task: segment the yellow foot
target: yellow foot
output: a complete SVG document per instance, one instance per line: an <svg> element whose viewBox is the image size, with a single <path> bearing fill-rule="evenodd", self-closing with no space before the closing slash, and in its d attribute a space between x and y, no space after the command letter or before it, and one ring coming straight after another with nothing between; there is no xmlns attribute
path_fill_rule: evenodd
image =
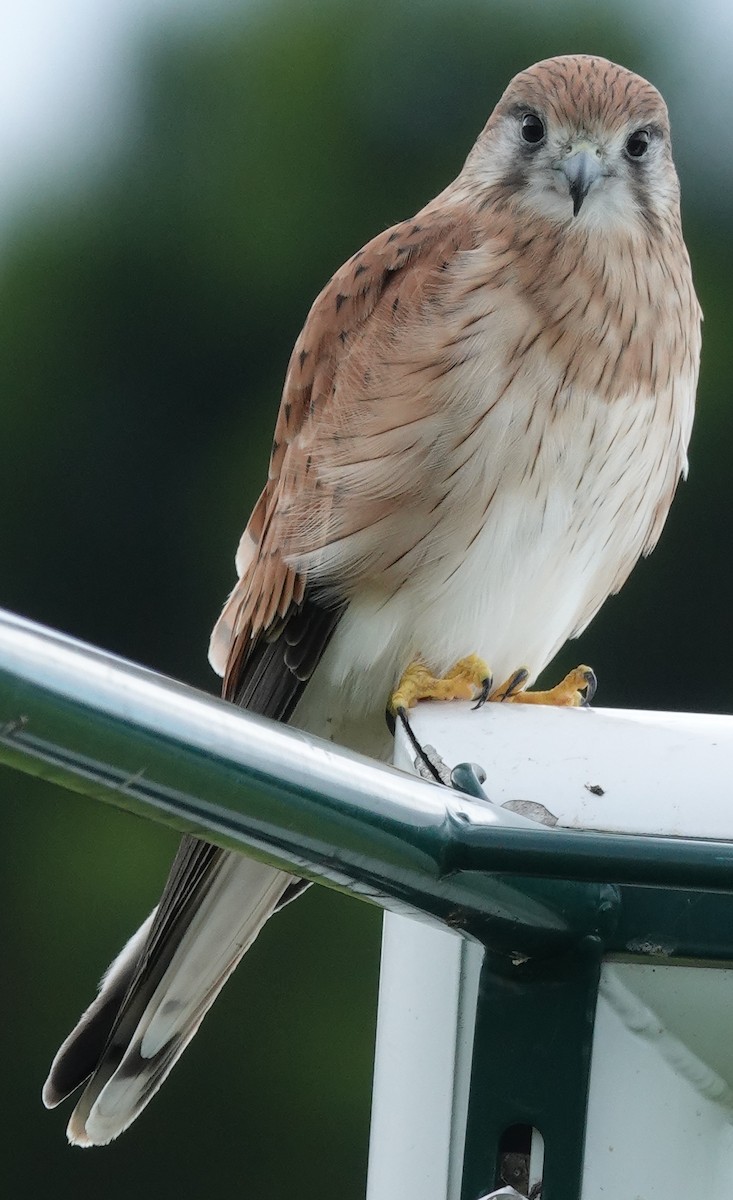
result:
<svg viewBox="0 0 733 1200"><path fill-rule="evenodd" d="M392 713L404 712L421 700L430 699L440 700L467 699L477 699L481 701L487 698L491 687L491 673L486 663L478 655L472 654L460 660L443 677L435 677L422 660L416 659L407 668L390 700L389 708Z"/></svg>
<svg viewBox="0 0 733 1200"><path fill-rule="evenodd" d="M492 691L489 699L492 701L543 704L558 706L587 706L593 698L598 683L592 668L582 665L573 670L556 686L548 690L530 692L523 690L529 676L527 670L523 668L516 672L498 688Z"/></svg>

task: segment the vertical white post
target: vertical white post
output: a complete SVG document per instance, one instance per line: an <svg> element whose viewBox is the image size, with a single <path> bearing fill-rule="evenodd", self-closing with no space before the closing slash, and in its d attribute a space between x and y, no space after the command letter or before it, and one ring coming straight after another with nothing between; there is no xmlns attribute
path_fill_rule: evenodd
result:
<svg viewBox="0 0 733 1200"><path fill-rule="evenodd" d="M729 1200L733 1175L733 1053L730 1036L733 984L730 957L707 960L704 927L698 961L675 961L677 930L671 920L669 942L651 939L644 923L617 953L633 958L603 965L590 1078L582 1197L642 1195L649 1200ZM531 706L488 705L477 714L460 705L425 705L416 712L413 723L417 737L438 747L447 762L478 761L488 770L491 801L516 813L532 805L566 827L733 840L733 717L678 714L536 709ZM482 948L442 928L391 913L385 915L367 1200L459 1200L476 1007ZM413 754L398 732L395 763L410 771ZM541 1138L534 1136L530 1166L531 1183L538 1178L542 1156ZM490 1195L509 1196L512 1191L502 1188ZM659 897L661 921L666 901Z"/></svg>
<svg viewBox="0 0 733 1200"><path fill-rule="evenodd" d="M458 935L405 916L385 912L382 949L367 1200L459 1200L473 1038L482 947Z"/></svg>

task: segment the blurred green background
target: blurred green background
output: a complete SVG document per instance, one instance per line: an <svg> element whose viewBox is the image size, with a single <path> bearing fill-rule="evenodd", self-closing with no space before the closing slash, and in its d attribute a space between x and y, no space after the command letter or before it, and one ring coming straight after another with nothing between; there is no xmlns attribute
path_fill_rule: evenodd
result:
<svg viewBox="0 0 733 1200"><path fill-rule="evenodd" d="M0 359L3 469L0 473L0 604L194 684L216 690L205 656L209 628L233 579L232 553L260 487L287 357L314 295L344 258L383 227L415 211L453 176L510 76L538 58L571 50L605 54L652 78L669 101L683 190L685 226L706 319L704 364L689 483L681 489L659 548L553 671L587 660L599 671L601 704L730 712L730 415L731 265L730 136L718 109L705 107L701 45L671 12L653 4L410 2L266 1L210 6L205 20L141 26L125 66L129 109L96 155L55 188L29 190L0 237ZM379 941L379 912L317 888L274 920L231 983L159 1096L129 1133L107 1150L72 1151L63 1138L68 1110L45 1113L39 1093L51 1055L90 998L105 965L156 900L175 840L151 826L2 771L5 864L0 877L3 968L0 1015L4 1052L1 1179L12 1196L230 1196L340 1200L364 1194Z"/></svg>

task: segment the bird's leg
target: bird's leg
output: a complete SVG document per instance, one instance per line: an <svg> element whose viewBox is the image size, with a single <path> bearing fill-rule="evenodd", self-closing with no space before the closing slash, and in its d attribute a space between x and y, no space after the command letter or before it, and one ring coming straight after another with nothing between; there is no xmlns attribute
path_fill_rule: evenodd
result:
<svg viewBox="0 0 733 1200"><path fill-rule="evenodd" d="M491 672L484 660L474 653L460 660L442 676L435 676L422 659L417 658L407 667L390 699L389 710L393 716L406 711L422 700L429 699L439 700L474 699L479 707L487 700L494 702L517 702L572 707L589 705L595 693L597 682L593 670L585 665L577 666L558 684L547 690L531 691L525 690L530 671L521 667L497 687L493 688Z"/></svg>
<svg viewBox="0 0 733 1200"><path fill-rule="evenodd" d="M532 691L523 690L529 675L527 670L523 668L517 671L503 684L492 691L488 699L497 702L513 702L575 707L589 705L596 691L597 683L595 674L591 668L582 665L569 672L559 684L548 690Z"/></svg>
<svg viewBox="0 0 733 1200"><path fill-rule="evenodd" d="M491 689L492 675L487 665L478 655L472 654L460 660L442 676L434 676L423 660L418 657L407 667L390 699L389 709L395 716L413 707L419 700L432 699L436 700L471 699L481 700L488 698Z"/></svg>
<svg viewBox="0 0 733 1200"><path fill-rule="evenodd" d="M399 719L416 754L429 776L439 783L446 783L437 764L415 736L407 715L408 710L424 699L450 700L455 699L476 699L480 705L489 697L492 684L492 675L487 665L479 656L472 654L458 661L444 676L438 677L433 674L422 659L417 658L405 670L396 689L392 694L387 710L387 722L393 733L395 718Z"/></svg>
<svg viewBox="0 0 733 1200"><path fill-rule="evenodd" d="M429 776L439 783L445 783L439 767L415 736L408 718L408 710L422 700L475 699L477 708L487 701L545 704L559 706L584 706L589 704L596 690L596 678L592 669L582 666L575 668L557 685L549 690L530 692L525 690L530 671L521 667L498 687L493 689L491 672L485 661L474 653L460 660L442 676L434 676L422 659L417 658L405 670L396 689L391 696L386 715L390 731L394 733L395 719L399 719L416 754Z"/></svg>

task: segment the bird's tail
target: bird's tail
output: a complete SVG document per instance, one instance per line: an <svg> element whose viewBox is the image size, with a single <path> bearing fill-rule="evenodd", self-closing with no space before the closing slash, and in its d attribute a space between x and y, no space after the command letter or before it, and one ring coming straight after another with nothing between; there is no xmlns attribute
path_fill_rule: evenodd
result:
<svg viewBox="0 0 733 1200"><path fill-rule="evenodd" d="M160 904L121 952L102 980L99 993L55 1056L43 1093L45 1106L52 1108L86 1080L86 1086L72 1114L67 1131L70 1142L79 1145L103 1145L114 1139L130 1125L155 1093L191 1038L231 972L293 883L293 877L257 862L185 837Z"/></svg>

